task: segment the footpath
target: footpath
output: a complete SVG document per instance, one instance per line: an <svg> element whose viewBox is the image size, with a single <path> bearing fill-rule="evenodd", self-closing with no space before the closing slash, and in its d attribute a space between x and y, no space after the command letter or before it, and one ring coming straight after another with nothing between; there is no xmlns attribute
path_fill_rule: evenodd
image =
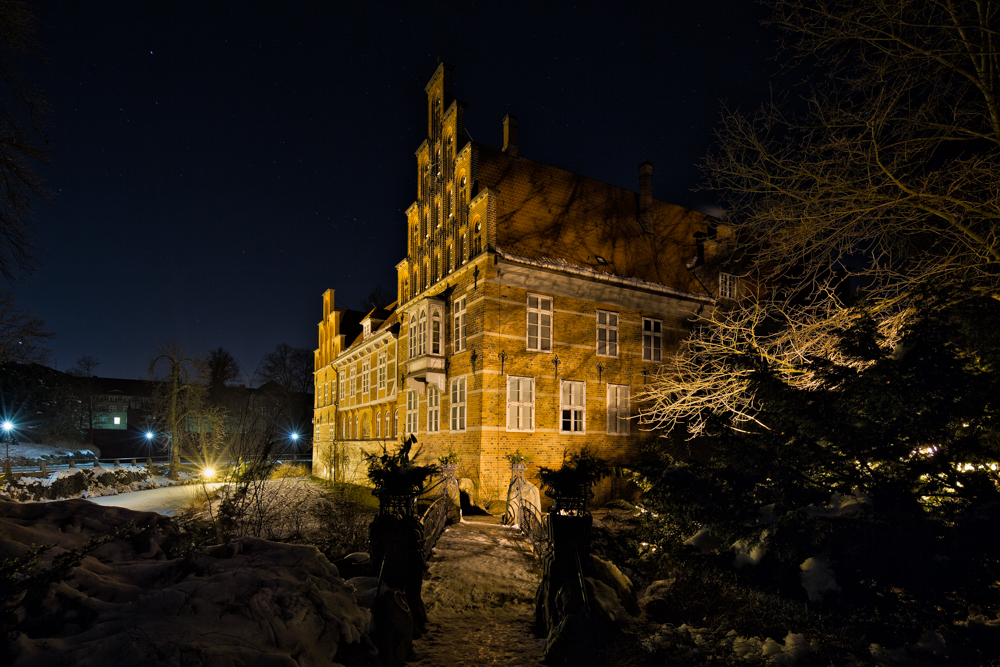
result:
<svg viewBox="0 0 1000 667"><path fill-rule="evenodd" d="M416 667L502 665L514 667L541 665L545 639L536 638L532 631L534 616L534 598L541 576L540 568L528 545L514 528L498 525L498 517L467 517L460 523L449 526L437 542L429 562L429 576L424 581L422 595L428 614L428 632L414 643L414 658L407 664Z"/></svg>

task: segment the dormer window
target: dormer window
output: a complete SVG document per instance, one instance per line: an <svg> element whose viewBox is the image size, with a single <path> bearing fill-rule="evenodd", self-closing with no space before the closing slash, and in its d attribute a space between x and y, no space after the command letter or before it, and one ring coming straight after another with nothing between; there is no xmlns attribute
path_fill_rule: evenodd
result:
<svg viewBox="0 0 1000 667"><path fill-rule="evenodd" d="M370 320L366 320L363 324L363 335L365 339L369 338L371 335L371 324Z"/></svg>

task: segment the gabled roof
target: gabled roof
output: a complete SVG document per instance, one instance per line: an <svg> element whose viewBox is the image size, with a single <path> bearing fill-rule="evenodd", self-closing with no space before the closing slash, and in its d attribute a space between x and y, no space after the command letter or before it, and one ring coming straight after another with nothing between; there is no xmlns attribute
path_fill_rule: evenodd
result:
<svg viewBox="0 0 1000 667"><path fill-rule="evenodd" d="M496 149L477 144L479 159L476 185L480 191L488 187L499 191L497 215L497 247L507 254L536 259L562 261L598 272L660 284L685 292L704 293L704 288L685 266L697 251L694 233L706 229L706 215L654 199L645 230L637 219L638 193L523 158L514 158Z"/></svg>
<svg viewBox="0 0 1000 667"><path fill-rule="evenodd" d="M372 313L379 311L387 318L371 334L367 339L364 335L363 331L359 332L347 347L341 353L338 358L360 347L369 340L387 331L392 331L394 334L398 332L399 318L395 308L399 301L392 303L384 309L374 309Z"/></svg>

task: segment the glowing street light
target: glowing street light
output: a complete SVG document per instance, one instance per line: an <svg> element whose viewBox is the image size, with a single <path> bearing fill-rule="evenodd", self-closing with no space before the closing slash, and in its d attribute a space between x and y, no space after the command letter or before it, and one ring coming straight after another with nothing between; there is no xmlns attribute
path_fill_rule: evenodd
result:
<svg viewBox="0 0 1000 667"><path fill-rule="evenodd" d="M152 432L147 431L145 435L146 439L149 441L151 441L152 440L154 436Z"/></svg>
<svg viewBox="0 0 1000 667"><path fill-rule="evenodd" d="M297 442L300 436L297 432L293 432L290 436L290 437L293 442Z"/></svg>
<svg viewBox="0 0 1000 667"><path fill-rule="evenodd" d="M9 419L5 419L2 423L3 435L3 439L6 445L6 456L3 467L4 469L4 475L8 482L13 481L10 453L9 449L11 444L16 444L14 437L14 424Z"/></svg>
<svg viewBox="0 0 1000 667"><path fill-rule="evenodd" d="M9 420L5 420L2 424L2 427L5 433L9 433L14 427L13 423Z"/></svg>
<svg viewBox="0 0 1000 667"><path fill-rule="evenodd" d="M216 473L215 469L211 467L206 467L202 472L203 476L207 479L211 479Z"/></svg>

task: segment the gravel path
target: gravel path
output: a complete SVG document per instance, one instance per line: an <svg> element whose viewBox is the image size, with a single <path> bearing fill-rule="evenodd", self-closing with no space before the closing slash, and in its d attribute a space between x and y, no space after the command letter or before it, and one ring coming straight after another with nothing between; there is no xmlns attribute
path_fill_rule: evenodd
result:
<svg viewBox="0 0 1000 667"><path fill-rule="evenodd" d="M428 579L423 583L422 595L428 614L428 632L414 643L414 659L408 664L419 667L501 665L514 667L540 665L545 641L535 637L531 628L534 616L534 597L540 578L540 570L529 548L517 531L509 527L478 521L465 521L447 528L435 547L429 566Z"/></svg>

